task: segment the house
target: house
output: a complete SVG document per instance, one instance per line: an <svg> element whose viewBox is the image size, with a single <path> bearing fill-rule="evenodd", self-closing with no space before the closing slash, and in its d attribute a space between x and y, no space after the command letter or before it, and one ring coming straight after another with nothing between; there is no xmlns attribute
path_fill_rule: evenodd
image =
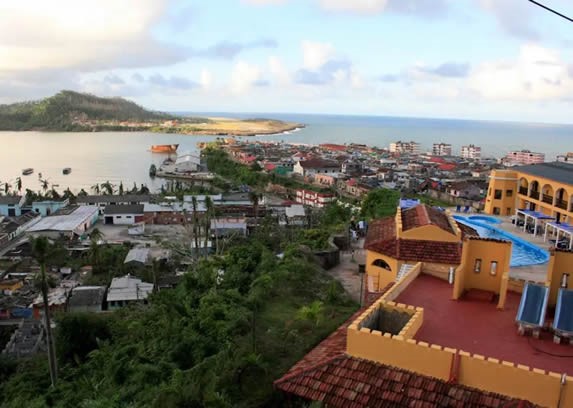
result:
<svg viewBox="0 0 573 408"><path fill-rule="evenodd" d="M301 189L296 190L296 202L301 204L319 208L325 207L329 203L335 200L335 195L330 193L322 193L309 190Z"/></svg>
<svg viewBox="0 0 573 408"><path fill-rule="evenodd" d="M22 208L25 203L25 196L12 196L8 195L6 196L0 196L0 216L7 216L11 217L20 216L22 213Z"/></svg>
<svg viewBox="0 0 573 408"><path fill-rule="evenodd" d="M143 266L148 264L150 260L150 248L145 248L138 247L136 248L132 248L128 253L124 261L124 264L132 264L140 266Z"/></svg>
<svg viewBox="0 0 573 408"><path fill-rule="evenodd" d="M144 221L144 204L127 204L125 205L109 205L105 207L104 214L104 223L114 225L130 225Z"/></svg>
<svg viewBox="0 0 573 408"><path fill-rule="evenodd" d="M147 303L147 298L153 291L153 284L144 282L142 280L128 274L122 277L113 278L108 291L106 299L109 311L120 308L132 303Z"/></svg>
<svg viewBox="0 0 573 408"><path fill-rule="evenodd" d="M69 299L67 308L68 312L88 312L93 313L102 312L105 298L106 286L78 286L73 288Z"/></svg>
<svg viewBox="0 0 573 408"><path fill-rule="evenodd" d="M104 210L107 205L124 205L145 204L153 202L156 197L151 195L144 195L127 194L123 195L98 195L76 196L76 204L82 206L95 206L99 208L100 215L103 215Z"/></svg>
<svg viewBox="0 0 573 408"><path fill-rule="evenodd" d="M246 217L232 217L229 216L225 217L218 217L211 220L210 230L213 235L219 237L234 235L245 236L247 235L247 221Z"/></svg>
<svg viewBox="0 0 573 408"><path fill-rule="evenodd" d="M332 186L336 183L337 179L336 175L334 174L316 174L314 177L314 183L319 185L328 187Z"/></svg>
<svg viewBox="0 0 573 408"><path fill-rule="evenodd" d="M0 293L1 293L5 295L12 295L14 292L23 287L23 281L20 279L3 279L5 280L0 280Z"/></svg>
<svg viewBox="0 0 573 408"><path fill-rule="evenodd" d="M334 174L340 172L340 164L336 162L332 161L325 160L318 158L312 158L302 161L298 161L295 165L293 169L293 173L305 177L314 176L318 174Z"/></svg>
<svg viewBox="0 0 573 408"><path fill-rule="evenodd" d="M287 226L285 225L292 226L304 226L306 222L306 213L304 205L291 205L286 207L285 208L285 212L283 216L279 220L280 225Z"/></svg>
<svg viewBox="0 0 573 408"><path fill-rule="evenodd" d="M484 190L479 185L465 181L460 181L449 184L446 190L452 197L458 198L462 198L475 200L479 200L483 196Z"/></svg>
<svg viewBox="0 0 573 408"><path fill-rule="evenodd" d="M83 207L69 207L60 210L54 214L43 218L26 229L27 235L37 236L39 235L51 238L58 238L62 236L70 238L74 236L82 236L92 226L98 221L98 208Z"/></svg>
<svg viewBox="0 0 573 408"><path fill-rule="evenodd" d="M78 283L74 281L62 281L61 286L49 290L48 295L48 306L50 313L65 312L67 307L67 303L69 295L73 289ZM34 318L38 320L44 317L44 303L42 294L38 294L38 295L32 304L32 313Z"/></svg>
<svg viewBox="0 0 573 408"><path fill-rule="evenodd" d="M201 170L201 160L198 156L187 153L188 154L179 155L176 160L174 166L174 171L180 173L184 173L197 172Z"/></svg>
<svg viewBox="0 0 573 408"><path fill-rule="evenodd" d="M60 199L46 200L38 201L34 201L31 206L32 211L39 214L44 217L48 216L57 212L57 211L66 207L69 205L69 199L65 199Z"/></svg>
<svg viewBox="0 0 573 408"><path fill-rule="evenodd" d="M41 219L40 215L32 212L28 212L20 216L12 217L4 217L0 216L0 246L18 237L30 227L40 221Z"/></svg>

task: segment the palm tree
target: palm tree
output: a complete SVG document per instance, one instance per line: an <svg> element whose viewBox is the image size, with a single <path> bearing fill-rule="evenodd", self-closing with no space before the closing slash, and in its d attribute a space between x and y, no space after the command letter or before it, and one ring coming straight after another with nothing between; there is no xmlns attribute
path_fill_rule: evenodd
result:
<svg viewBox="0 0 573 408"><path fill-rule="evenodd" d="M22 182L21 177L17 177L16 180L16 188L19 193L22 191Z"/></svg>
<svg viewBox="0 0 573 408"><path fill-rule="evenodd" d="M51 328L50 313L48 297L48 281L46 273L46 263L50 256L51 245L46 237L39 237L32 240L32 252L35 259L40 265L40 272L38 279L42 296L44 313L47 342L48 356L51 384L53 388L57 381L57 363L55 355L55 348Z"/></svg>
<svg viewBox="0 0 573 408"><path fill-rule="evenodd" d="M114 193L113 187L114 187L109 181L105 181L107 182L101 184L101 191L104 191L104 194L107 195L113 195Z"/></svg>
<svg viewBox="0 0 573 408"><path fill-rule="evenodd" d="M261 197L260 194L255 191L253 191L249 193L249 197L254 209L255 217L255 228L257 228L258 224L258 216L259 202Z"/></svg>
<svg viewBox="0 0 573 408"><path fill-rule="evenodd" d="M63 196L63 197L70 200L74 200L75 199L75 195L73 193L70 189L69 187L64 191Z"/></svg>
<svg viewBox="0 0 573 408"><path fill-rule="evenodd" d="M4 192L7 196L9 192L9 190L10 190L12 186L7 182L5 182L4 188Z"/></svg>
<svg viewBox="0 0 573 408"><path fill-rule="evenodd" d="M96 183L97 184L94 184L90 189L95 193L93 194L99 195L100 193L100 185Z"/></svg>
<svg viewBox="0 0 573 408"><path fill-rule="evenodd" d="M124 188L123 183L124 182L120 181L118 192L119 195L123 195L124 193Z"/></svg>
<svg viewBox="0 0 573 408"><path fill-rule="evenodd" d="M199 258L199 227L198 223L197 202L196 196L192 196L192 204L193 214L192 218L193 226L193 232L195 247L195 253Z"/></svg>
<svg viewBox="0 0 573 408"><path fill-rule="evenodd" d="M49 180L47 179L41 179L40 181L42 189L44 193L45 194L49 188Z"/></svg>
<svg viewBox="0 0 573 408"><path fill-rule="evenodd" d="M89 194L82 188L78 194L78 196L86 196Z"/></svg>
<svg viewBox="0 0 573 408"><path fill-rule="evenodd" d="M208 194L205 198L205 202L206 212L204 217L205 233L204 247L205 257L208 257L208 243L210 232L210 228L211 220L213 215L214 209L213 203L211 198Z"/></svg>

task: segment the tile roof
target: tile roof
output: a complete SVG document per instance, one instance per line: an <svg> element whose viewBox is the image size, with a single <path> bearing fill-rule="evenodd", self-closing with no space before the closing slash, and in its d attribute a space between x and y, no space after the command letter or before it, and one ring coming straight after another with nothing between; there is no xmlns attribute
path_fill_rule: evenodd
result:
<svg viewBox="0 0 573 408"><path fill-rule="evenodd" d="M105 215L112 215L133 214L144 214L144 204L111 204L106 206L104 211Z"/></svg>
<svg viewBox="0 0 573 408"><path fill-rule="evenodd" d="M306 169L313 168L338 168L339 170L340 166L339 163L332 161L325 160L318 158L311 158L300 162L300 165L304 168L308 168Z"/></svg>
<svg viewBox="0 0 573 408"><path fill-rule="evenodd" d="M0 205L14 205L19 204L23 197L21 196L17 196L8 195L4 196L0 196Z"/></svg>
<svg viewBox="0 0 573 408"><path fill-rule="evenodd" d="M432 408L438 406L468 408L509 406L512 398L447 382L386 365L354 357L346 354L346 335L349 324L369 306L360 310L292 367L283 377L273 382L276 388L309 400L322 401L326 406L346 408L379 407L423 407Z"/></svg>
<svg viewBox="0 0 573 408"><path fill-rule="evenodd" d="M449 264L459 264L461 261L461 256L462 248L461 243L404 239L396 239L396 227L394 217L389 217L371 222L369 226L364 248L370 250L384 254L400 260L438 263ZM473 229L469 228L465 231L468 235L473 234L477 235Z"/></svg>
<svg viewBox="0 0 573 408"><path fill-rule="evenodd" d="M523 166L515 167L516 171L535 176L542 177L569 185L573 185L573 165L568 163L558 162L553 162L549 163L542 163Z"/></svg>
<svg viewBox="0 0 573 408"><path fill-rule="evenodd" d="M450 224L448 216L443 212L429 206L421 204L407 209L403 209L401 213L403 229L405 231L427 225L434 225L450 233L455 234L455 232Z"/></svg>

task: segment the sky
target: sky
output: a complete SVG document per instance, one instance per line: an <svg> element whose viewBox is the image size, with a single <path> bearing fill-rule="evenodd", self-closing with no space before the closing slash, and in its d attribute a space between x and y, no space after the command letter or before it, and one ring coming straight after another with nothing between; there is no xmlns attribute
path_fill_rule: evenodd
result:
<svg viewBox="0 0 573 408"><path fill-rule="evenodd" d="M123 96L152 109L167 111L301 113L427 117L559 123L573 123L573 24L524 0L81 0L6 0L0 2L0 104L42 98L66 88L103 96ZM546 5L573 17L573 0L542 0Z"/></svg>

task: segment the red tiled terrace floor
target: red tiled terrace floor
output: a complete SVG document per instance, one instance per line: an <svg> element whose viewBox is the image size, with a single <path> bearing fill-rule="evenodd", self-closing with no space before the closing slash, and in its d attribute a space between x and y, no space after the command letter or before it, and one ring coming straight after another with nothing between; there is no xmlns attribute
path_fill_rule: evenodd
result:
<svg viewBox="0 0 573 408"><path fill-rule="evenodd" d="M515 320L521 295L513 292L508 292L505 309L498 310L495 303L477 300L460 300L456 301L451 299L453 287L444 281L427 275L421 275L397 298L397 302L424 307L424 322L414 339L434 344L450 347L469 352L559 373L573 374L573 345L559 345L552 342L553 336L548 332L542 333L540 339L518 335Z"/></svg>

